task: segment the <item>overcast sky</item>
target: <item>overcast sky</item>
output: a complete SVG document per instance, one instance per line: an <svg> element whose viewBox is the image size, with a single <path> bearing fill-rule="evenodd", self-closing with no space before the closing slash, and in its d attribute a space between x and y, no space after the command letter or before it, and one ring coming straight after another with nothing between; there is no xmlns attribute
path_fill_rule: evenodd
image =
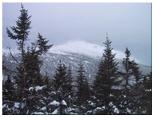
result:
<svg viewBox="0 0 154 117"><path fill-rule="evenodd" d="M115 3L110 4L104 3L95 4L85 3L86 4L80 3L69 4L67 3L62 3L58 4L54 3L43 3L45 4L39 3L24 3L24 8L28 9L29 13L32 17L31 20L32 22L31 27L32 27L30 35L30 39L36 39L38 31L39 32L48 39L49 39L51 43L58 44L63 43L70 40L76 40L78 39L83 40L101 45L104 40L105 42L105 33L108 32L110 40L113 42L112 45L116 50L124 51L126 47L130 48L132 55L136 57L140 62L147 65L151 65L151 8L151 4L147 3L134 3L130 4L126 3L127 4ZM7 37L6 31L6 27L14 25L17 18L19 16L20 4L12 3L11 4L7 3L3 3L3 48L10 47L15 48L15 44Z"/></svg>

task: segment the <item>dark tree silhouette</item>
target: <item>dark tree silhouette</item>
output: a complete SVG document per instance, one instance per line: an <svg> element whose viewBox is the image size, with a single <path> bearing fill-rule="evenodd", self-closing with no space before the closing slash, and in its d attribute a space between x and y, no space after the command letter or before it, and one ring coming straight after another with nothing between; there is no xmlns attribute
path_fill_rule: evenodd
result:
<svg viewBox="0 0 154 117"><path fill-rule="evenodd" d="M99 65L98 71L96 77L96 79L94 81L94 89L95 95L100 101L99 100L98 105L105 105L107 110L107 111L106 115L109 112L108 107L109 102L113 100L111 96L110 95L115 91L113 90L112 89L113 84L114 86L114 82L118 74L118 73L117 69L118 71L117 64L118 64L115 59L115 54L112 53L111 42L108 38L108 36L106 37L106 41L104 42L105 48L103 55L103 56Z"/></svg>
<svg viewBox="0 0 154 117"><path fill-rule="evenodd" d="M25 9L21 3L20 17L19 15L17 22L16 20L16 26L13 26L9 28L11 29L7 28L7 33L10 38L10 39L17 40L17 42L19 50L21 50L21 54L23 58L24 56L25 50L24 46L25 48L25 42L28 38L29 32L30 27L31 29L30 25L31 23L30 18L32 17L28 15L28 10Z"/></svg>
<svg viewBox="0 0 154 117"><path fill-rule="evenodd" d="M86 103L86 102L90 97L90 90L89 85L87 79L85 75L85 71L83 66L84 65L80 63L79 66L77 78L77 99L78 97L77 101L79 105Z"/></svg>
<svg viewBox="0 0 154 117"><path fill-rule="evenodd" d="M38 38L37 43L39 50L36 51L40 54L43 54L47 52L53 45L47 45L49 41L50 40L46 40L46 38L44 38L39 32L38 34Z"/></svg>

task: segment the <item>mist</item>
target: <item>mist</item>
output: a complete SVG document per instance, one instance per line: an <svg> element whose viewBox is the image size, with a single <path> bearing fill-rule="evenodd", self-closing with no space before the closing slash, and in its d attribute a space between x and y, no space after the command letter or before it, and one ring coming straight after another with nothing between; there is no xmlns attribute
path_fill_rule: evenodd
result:
<svg viewBox="0 0 154 117"><path fill-rule="evenodd" d="M114 49L124 52L126 47L130 49L133 56L137 58L141 63L147 65L151 65L151 56L152 58L151 49L151 3L23 3L24 7L29 10L29 15L31 15L31 27L29 39L33 41L37 38L37 33L39 32L45 37L50 40L50 43L57 45L66 42L70 40L82 40L97 44L102 46L105 39L105 35L107 31L110 39L112 41L112 45ZM20 3L3 3L3 48L11 47L12 48L16 48L16 43L8 38L6 31L6 27L13 26L20 12L19 12L21 5Z"/></svg>

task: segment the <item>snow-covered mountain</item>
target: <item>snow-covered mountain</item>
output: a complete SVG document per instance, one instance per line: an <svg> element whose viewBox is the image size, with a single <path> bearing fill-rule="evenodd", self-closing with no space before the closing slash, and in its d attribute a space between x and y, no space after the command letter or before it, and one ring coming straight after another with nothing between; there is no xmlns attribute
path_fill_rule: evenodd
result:
<svg viewBox="0 0 154 117"><path fill-rule="evenodd" d="M62 54L64 55L70 53L74 53L83 55L88 56L94 58L100 58L102 57L102 53L105 48L104 47L97 44L91 43L85 41L81 41L78 40L74 41L69 41L65 43L60 45L56 45L51 48L49 52L50 53ZM113 54L114 53L116 54L116 58L119 59L121 59L121 61L124 57L125 56L123 52L117 50L113 50ZM131 58L136 60L138 60L133 57Z"/></svg>
<svg viewBox="0 0 154 117"><path fill-rule="evenodd" d="M60 60L68 66L71 65L74 76L76 76L76 72L78 69L78 65L81 61L83 63L85 68L86 74L90 81L92 81L94 78L97 72L99 61L100 60L103 53L104 47L99 45L83 41L70 41L63 44L53 46L48 52L47 54L43 55L41 59L43 60L42 71L43 74L48 73L48 75L52 78L55 72L55 70ZM15 65L16 63L8 53L8 50L4 50L3 53L5 53L3 56L4 64L10 68L13 69L15 69ZM112 51L116 54L116 58L119 63L119 70L121 70L123 69L122 64L122 60L124 56L125 56L123 52L115 50ZM151 67L140 64L139 65L141 70L143 74L146 74L150 72L151 71ZM15 50L13 54L18 58L18 52L16 51ZM138 60L132 57L135 61Z"/></svg>

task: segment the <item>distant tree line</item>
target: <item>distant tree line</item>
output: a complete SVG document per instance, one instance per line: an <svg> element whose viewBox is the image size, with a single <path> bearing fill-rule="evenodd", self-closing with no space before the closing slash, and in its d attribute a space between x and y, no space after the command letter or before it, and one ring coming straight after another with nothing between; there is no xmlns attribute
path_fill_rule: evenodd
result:
<svg viewBox="0 0 154 117"><path fill-rule="evenodd" d="M90 85L85 72L84 65L81 60L81 62L78 67L77 76L73 76L71 65L67 66L61 60L58 65L53 78L47 75L42 75L40 71L43 61L39 58L48 51L53 45L45 38L39 33L36 42L32 42L30 46L26 46L26 41L30 40L28 36L29 36L31 20L30 21L31 16L28 15L28 11L21 5L20 15L16 21L16 25L6 29L9 38L16 41L18 49L20 52L21 59L18 63L16 70L15 75L12 76L8 75L7 80L3 81L3 114L8 115L20 115L24 114L28 115L35 114L58 114L62 115L67 114L106 114L104 115L121 114L123 115L128 114L152 114L152 73L143 76L139 70L138 64L135 61L130 59L131 55L130 49L126 48L125 52L125 56L122 63L123 69L121 72L118 68L118 63L112 50L111 43L107 35L105 43L104 41L105 49L103 55L100 61L94 82ZM134 83L132 86L129 80L134 79ZM3 64L3 71L5 67Z"/></svg>

